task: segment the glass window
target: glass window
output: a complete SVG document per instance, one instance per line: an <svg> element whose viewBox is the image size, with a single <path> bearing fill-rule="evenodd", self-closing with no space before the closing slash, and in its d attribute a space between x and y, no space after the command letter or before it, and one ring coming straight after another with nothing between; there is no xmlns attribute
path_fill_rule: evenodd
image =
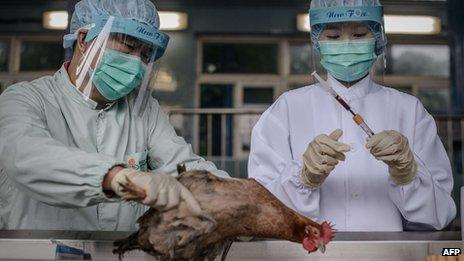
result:
<svg viewBox="0 0 464 261"><path fill-rule="evenodd" d="M216 167L227 172L231 177L236 178L244 178L244 179L248 178L247 171L248 158L222 158L224 157L216 158L213 157L209 159L216 165Z"/></svg>
<svg viewBox="0 0 464 261"><path fill-rule="evenodd" d="M63 61L64 53L61 42L50 42L28 41L23 41L21 48L20 71L36 71L51 70L55 70L59 69Z"/></svg>
<svg viewBox="0 0 464 261"><path fill-rule="evenodd" d="M420 100L429 113L434 114L445 114L449 111L450 101L450 96L449 89L425 88L419 90L417 95Z"/></svg>
<svg viewBox="0 0 464 261"><path fill-rule="evenodd" d="M1 70L3 72L8 71L9 59L9 42L5 41L0 41L0 72Z"/></svg>
<svg viewBox="0 0 464 261"><path fill-rule="evenodd" d="M244 73L267 74L276 74L278 71L278 44L252 44L248 43L244 44L220 43L204 43L203 48L203 63L202 67L204 73L214 74L219 73Z"/></svg>
<svg viewBox="0 0 464 261"><path fill-rule="evenodd" d="M201 108L230 108L234 105L232 103L233 91L233 85L225 84L201 84Z"/></svg>
<svg viewBox="0 0 464 261"><path fill-rule="evenodd" d="M251 114L249 115L240 115L238 118L238 123L236 127L235 128L239 133L239 134L241 145L240 145L243 152L248 152L250 151L251 143L251 138L252 130L255 125L258 121L261 115L257 114Z"/></svg>
<svg viewBox="0 0 464 261"><path fill-rule="evenodd" d="M223 114L208 114L211 116L201 115L200 120L200 155L206 155L217 156L221 155L223 146L226 148L226 155L222 156L228 156L232 155L232 119L231 115ZM233 85L221 84L201 84L201 108L229 108L233 107ZM222 120L224 120L226 125L224 129L222 125ZM225 140L225 144L223 144L223 137Z"/></svg>
<svg viewBox="0 0 464 261"><path fill-rule="evenodd" d="M245 86L243 89L243 105L247 107L253 107L258 106L261 108L266 108L272 104L274 100L274 88L271 86L249 87ZM240 140L241 144L241 150L244 152L249 152L250 148L251 140L251 133L253 128L261 116L258 114L251 114L249 115L241 115L238 118L238 123L235 128L239 133Z"/></svg>
<svg viewBox="0 0 464 261"><path fill-rule="evenodd" d="M450 73L450 53L448 45L402 45L396 44L391 46L389 51L391 55L391 61L387 61L387 69L387 73L398 75L412 75L435 76L442 76L447 77Z"/></svg>
<svg viewBox="0 0 464 261"><path fill-rule="evenodd" d="M316 69L320 72L322 68L319 61L320 61L319 55L313 50L312 46L308 43L291 43L290 46L290 74L308 74L312 73Z"/></svg>
<svg viewBox="0 0 464 261"><path fill-rule="evenodd" d="M274 88L270 87L244 87L243 99L243 103L246 104L268 104L268 105L272 104L272 103L274 99Z"/></svg>

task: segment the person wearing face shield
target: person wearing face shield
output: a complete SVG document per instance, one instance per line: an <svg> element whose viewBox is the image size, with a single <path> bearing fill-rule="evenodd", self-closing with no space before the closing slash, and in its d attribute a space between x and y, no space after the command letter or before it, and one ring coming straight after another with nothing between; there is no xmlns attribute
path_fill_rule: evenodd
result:
<svg viewBox="0 0 464 261"><path fill-rule="evenodd" d="M167 46L169 37L159 30L159 20L156 8L150 0L82 0L76 4L70 27L70 33L64 37L64 48L72 48L73 56L52 76L48 76L29 82L22 82L9 87L0 97L0 193L1 199L0 222L3 229L80 230L136 230L136 219L150 207L165 210L171 208L184 201L194 214L201 214L201 208L191 193L174 178L177 164L185 164L187 169L206 169L219 176L227 177L228 175L192 152L191 146L177 135L157 102L151 95L150 82L154 80L159 62ZM128 202L121 200L128 180L145 189L145 198Z"/></svg>
<svg viewBox="0 0 464 261"><path fill-rule="evenodd" d="M456 207L451 195L453 181L450 162L439 138L434 120L415 97L378 84L373 81L373 65L385 49L386 39L383 27L383 10L378 0L312 0L310 11L311 35L313 46L320 55L320 63L328 75L328 84L361 115L376 134L370 137L352 120L352 116L319 84L309 86L286 92L264 113L252 131L251 148L248 167L249 176L257 180L288 206L301 214L317 220L331 220L339 231L372 231L437 230L445 228L456 216Z"/></svg>

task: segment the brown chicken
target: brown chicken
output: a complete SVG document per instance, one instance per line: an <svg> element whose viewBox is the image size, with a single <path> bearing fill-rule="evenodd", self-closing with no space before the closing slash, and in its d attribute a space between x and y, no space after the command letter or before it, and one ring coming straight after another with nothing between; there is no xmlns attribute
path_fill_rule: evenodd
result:
<svg viewBox="0 0 464 261"><path fill-rule="evenodd" d="M177 208L162 212L155 209L151 209L138 219L140 230L125 239L114 242L116 247L113 252L121 257L124 252L135 249L140 249L162 260L213 260L235 237L254 237L280 239L301 243L309 253L318 250L325 251L325 245L335 236L332 227L327 221L319 224L295 212L284 205L261 185L253 179L226 179L215 176L206 171L194 171L182 172L186 169L181 169L177 178L179 182L188 188L199 202L204 213L202 216L193 216L183 201ZM129 182L125 189L132 194L131 198L144 197L144 192Z"/></svg>

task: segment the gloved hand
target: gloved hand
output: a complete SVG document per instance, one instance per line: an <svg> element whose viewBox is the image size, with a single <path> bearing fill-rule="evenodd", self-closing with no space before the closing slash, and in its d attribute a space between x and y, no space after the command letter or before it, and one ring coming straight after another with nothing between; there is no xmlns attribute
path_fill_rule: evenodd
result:
<svg viewBox="0 0 464 261"><path fill-rule="evenodd" d="M366 147L376 159L385 162L388 166L391 179L397 185L405 185L411 182L415 178L417 171L417 165L414 159L414 156L408 144L407 138L397 131L389 130L391 131L384 131L374 135L368 139Z"/></svg>
<svg viewBox="0 0 464 261"><path fill-rule="evenodd" d="M348 152L350 149L349 145L338 142L338 139L342 136L343 132L339 129L337 129L328 136L324 134L318 136L309 144L307 149L303 156L303 169L301 175L302 182L307 186L315 188L321 185L326 178L339 162L345 160L344 152Z"/></svg>
<svg viewBox="0 0 464 261"><path fill-rule="evenodd" d="M201 215L202 213L201 207L189 190L180 183L173 177L165 174L156 174L138 171L129 167L118 172L111 181L111 188L117 195L126 200L136 200L153 208L161 210L168 210L178 205L181 200L185 201L192 213L196 215Z"/></svg>

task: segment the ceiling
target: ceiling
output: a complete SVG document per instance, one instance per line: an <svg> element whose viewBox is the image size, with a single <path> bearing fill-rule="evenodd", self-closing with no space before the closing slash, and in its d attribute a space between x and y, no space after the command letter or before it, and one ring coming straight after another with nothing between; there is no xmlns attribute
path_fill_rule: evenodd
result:
<svg viewBox="0 0 464 261"><path fill-rule="evenodd" d="M165 5L169 5L176 4L174 5L195 6L251 6L249 5L258 6L296 6L309 5L310 0L151 0L158 4ZM22 5L37 5L53 3L60 4L66 4L70 1L62 0L0 0L0 6L9 6L13 5L17 6ZM398 4L405 4L412 3L416 4L423 3L429 4L435 2L443 3L447 1L445 0L381 0L381 3L385 5Z"/></svg>
<svg viewBox="0 0 464 261"><path fill-rule="evenodd" d="M198 8L240 8L244 9L251 8L276 8L283 7L294 8L300 10L307 10L310 4L310 0L153 0L159 10L166 10L180 11ZM7 20L13 20L27 18L34 18L39 19L44 10L56 10L73 9L74 5L79 0L0 0L0 21ZM421 14L446 12L445 10L446 0L380 0L385 7L386 12L402 14L403 13L417 13Z"/></svg>

